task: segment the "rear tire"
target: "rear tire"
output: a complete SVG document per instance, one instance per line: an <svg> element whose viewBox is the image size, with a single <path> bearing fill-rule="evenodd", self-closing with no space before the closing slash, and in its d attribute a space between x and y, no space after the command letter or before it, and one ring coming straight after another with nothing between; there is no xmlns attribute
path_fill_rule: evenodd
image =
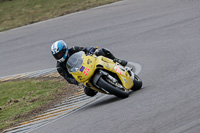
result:
<svg viewBox="0 0 200 133"><path fill-rule="evenodd" d="M120 98L127 98L129 96L129 92L121 89L117 87L116 87L109 83L101 77L100 77L97 83L97 85L101 88L102 88L108 92Z"/></svg>
<svg viewBox="0 0 200 133"><path fill-rule="evenodd" d="M140 77L135 74L134 77L134 81L133 79L134 85L131 89L131 90L136 91L141 89L142 85L142 80L139 78Z"/></svg>

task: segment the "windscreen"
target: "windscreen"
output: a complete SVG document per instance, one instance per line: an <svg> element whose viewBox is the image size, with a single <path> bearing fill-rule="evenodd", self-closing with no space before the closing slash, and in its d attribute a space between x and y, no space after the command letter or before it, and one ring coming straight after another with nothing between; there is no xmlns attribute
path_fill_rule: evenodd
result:
<svg viewBox="0 0 200 133"><path fill-rule="evenodd" d="M67 62L66 66L67 66L69 72L77 72L80 68L81 67L83 62L82 55L82 54L85 52L82 51L78 52L74 54L71 56L70 57Z"/></svg>

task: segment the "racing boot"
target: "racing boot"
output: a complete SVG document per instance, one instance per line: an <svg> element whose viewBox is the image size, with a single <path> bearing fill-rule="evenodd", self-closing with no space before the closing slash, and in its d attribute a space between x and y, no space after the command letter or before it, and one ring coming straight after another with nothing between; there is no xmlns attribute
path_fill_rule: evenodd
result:
<svg viewBox="0 0 200 133"><path fill-rule="evenodd" d="M115 58L115 59L112 61L117 62L123 66L125 67L126 66L128 62L127 61Z"/></svg>
<svg viewBox="0 0 200 133"><path fill-rule="evenodd" d="M91 89L87 87L86 88L85 86L84 91L86 95L91 97L95 96L98 92L95 90Z"/></svg>

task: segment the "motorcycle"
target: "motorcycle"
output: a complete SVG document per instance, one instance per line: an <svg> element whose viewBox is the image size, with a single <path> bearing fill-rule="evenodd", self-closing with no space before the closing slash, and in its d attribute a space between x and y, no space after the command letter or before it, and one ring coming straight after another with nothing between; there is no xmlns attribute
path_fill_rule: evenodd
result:
<svg viewBox="0 0 200 133"><path fill-rule="evenodd" d="M81 51L71 55L66 64L68 70L78 82L83 84L83 85L92 89L99 92L106 94L111 94L116 96L120 98L126 98L128 97L131 90L134 91L139 90L142 86L142 82L140 78L133 72L132 68L128 67L124 67L118 63L110 59L103 56L97 56L94 54L86 54L85 52Z"/></svg>

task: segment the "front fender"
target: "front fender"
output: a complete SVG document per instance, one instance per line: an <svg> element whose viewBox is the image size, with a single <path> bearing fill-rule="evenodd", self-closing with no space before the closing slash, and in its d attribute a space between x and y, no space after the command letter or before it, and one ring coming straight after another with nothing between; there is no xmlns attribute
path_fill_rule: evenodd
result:
<svg viewBox="0 0 200 133"><path fill-rule="evenodd" d="M93 78L93 83L95 86L102 75L103 75L107 76L108 74L108 73L100 70L98 73L97 72Z"/></svg>

